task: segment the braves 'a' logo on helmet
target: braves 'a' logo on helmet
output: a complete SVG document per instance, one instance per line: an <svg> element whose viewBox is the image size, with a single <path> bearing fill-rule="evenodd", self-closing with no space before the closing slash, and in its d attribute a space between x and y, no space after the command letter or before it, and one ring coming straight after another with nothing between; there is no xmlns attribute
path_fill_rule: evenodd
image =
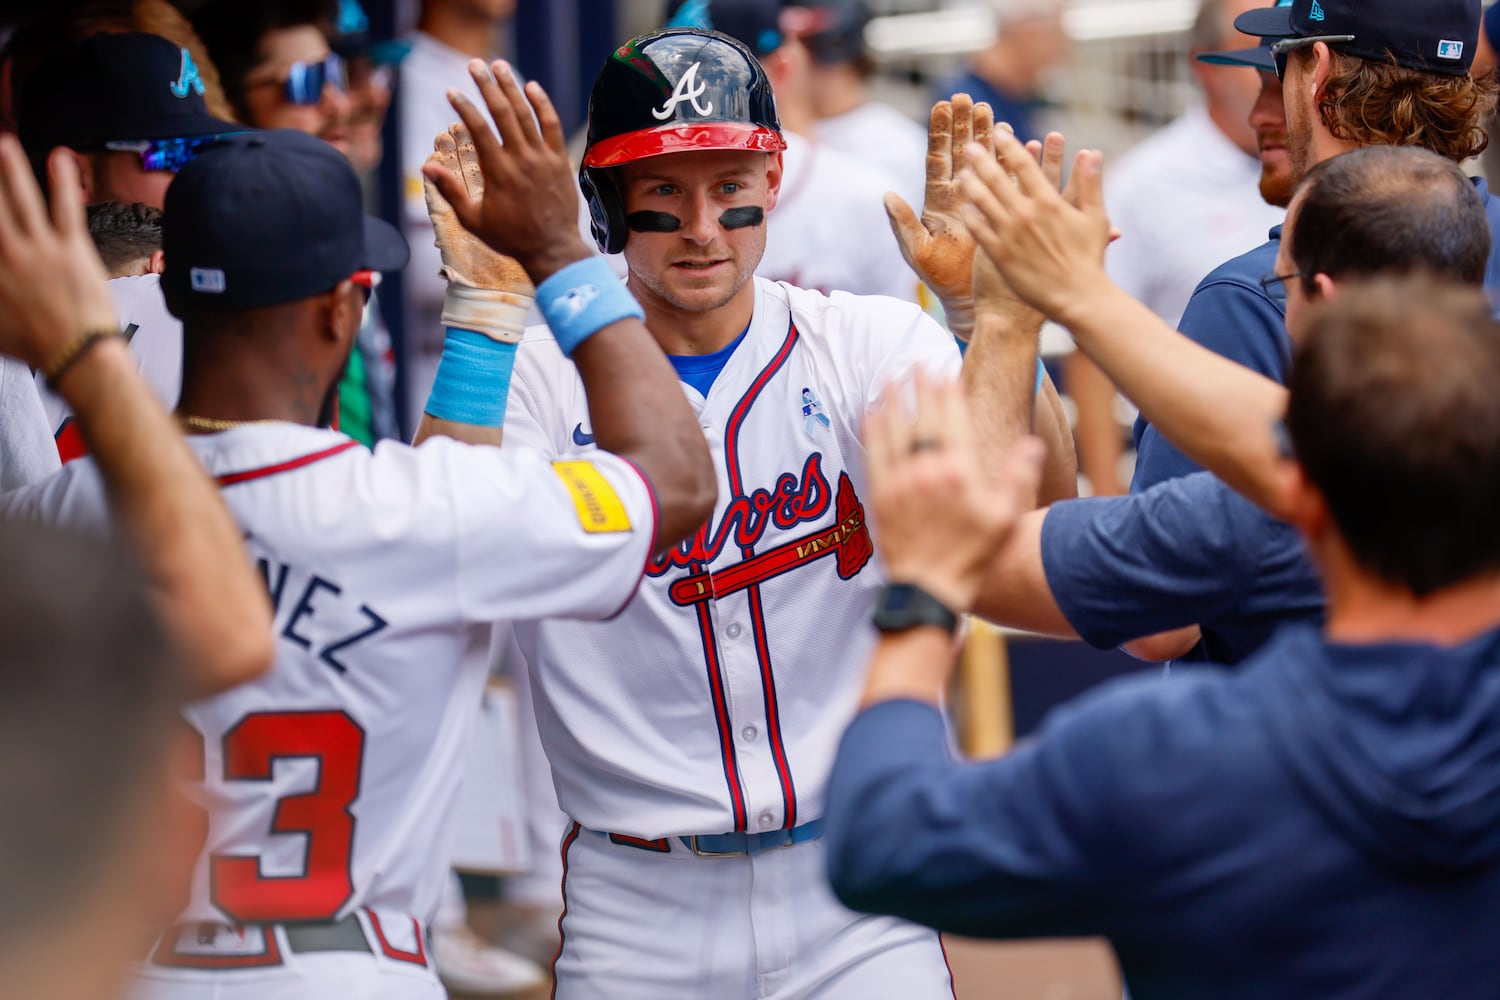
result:
<svg viewBox="0 0 1500 1000"><path fill-rule="evenodd" d="M698 82L697 75L700 63L694 62L678 81L670 98L659 108L652 108L652 116L658 120L664 121L672 117L677 106L684 101L689 102L693 110L701 116L706 117L712 114L714 109L712 101L702 104L699 99L704 95L707 89L707 83Z"/></svg>

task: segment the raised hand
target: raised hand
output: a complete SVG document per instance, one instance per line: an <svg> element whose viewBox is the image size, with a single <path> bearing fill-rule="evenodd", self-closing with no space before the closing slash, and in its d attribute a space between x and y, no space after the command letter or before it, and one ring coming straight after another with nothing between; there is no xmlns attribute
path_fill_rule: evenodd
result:
<svg viewBox="0 0 1500 1000"><path fill-rule="evenodd" d="M926 186L920 219L908 203L893 193L886 196L885 205L893 231L907 263L942 302L954 332L966 337L972 328L973 308L972 269L976 245L961 216L963 197L956 179L963 166L963 151L971 142L992 150L993 116L988 103L974 104L969 95L960 93L948 101L938 101L930 112Z"/></svg>
<svg viewBox="0 0 1500 1000"><path fill-rule="evenodd" d="M914 410L903 403L903 386L887 386L879 405L866 416L864 439L878 547L891 580L916 583L957 612L970 609L993 557L1009 536L1021 514L1032 507L1040 476L1043 447L1036 438L1025 438L1014 445L1000 465L999 477L988 476L981 464L967 402L960 382L934 380L919 369L913 379Z"/></svg>
<svg viewBox="0 0 1500 1000"><path fill-rule="evenodd" d="M1104 278L1103 256L1111 235L1102 195L1102 156L1096 151L1079 152L1066 189L1059 193L1055 173L1050 174L1019 142L1005 133L996 133L994 157L975 145L966 152L969 170L959 181L968 204L963 213L967 226L1007 282L1022 299L1052 319L1066 323L1066 308Z"/></svg>
<svg viewBox="0 0 1500 1000"><path fill-rule="evenodd" d="M54 151L48 161L49 182L53 195L50 213L22 149L13 135L0 135L0 351L47 372L85 333L118 331L118 322L107 284L107 274L87 230L80 178L74 160L62 151Z"/></svg>
<svg viewBox="0 0 1500 1000"><path fill-rule="evenodd" d="M578 230L578 192L566 152L564 132L554 106L540 85L528 82L523 92L508 64L499 60L490 67L475 59L468 66L488 109L494 128L474 104L454 89L448 92L449 100L473 139L483 190L474 194L461 174L431 161L423 167L423 174L446 200L460 223L495 251L515 258L537 284L563 266L592 254Z"/></svg>
<svg viewBox="0 0 1500 1000"><path fill-rule="evenodd" d="M496 252L463 226L453 207L442 195L424 169L424 186L427 204L442 262L442 274L448 281L472 287L510 292L529 297L534 296L534 288L523 267L513 258ZM426 164L459 179L469 202L482 202L484 190L484 179L475 145L466 127L461 123L455 123L446 131L438 134Z"/></svg>

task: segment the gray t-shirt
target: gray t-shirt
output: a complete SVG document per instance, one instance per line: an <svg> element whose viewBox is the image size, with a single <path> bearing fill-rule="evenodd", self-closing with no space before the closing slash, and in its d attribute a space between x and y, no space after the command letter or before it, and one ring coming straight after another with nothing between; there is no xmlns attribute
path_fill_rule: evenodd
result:
<svg viewBox="0 0 1500 1000"><path fill-rule="evenodd" d="M0 492L5 492L43 479L58 471L61 462L29 367L8 357L0 357Z"/></svg>

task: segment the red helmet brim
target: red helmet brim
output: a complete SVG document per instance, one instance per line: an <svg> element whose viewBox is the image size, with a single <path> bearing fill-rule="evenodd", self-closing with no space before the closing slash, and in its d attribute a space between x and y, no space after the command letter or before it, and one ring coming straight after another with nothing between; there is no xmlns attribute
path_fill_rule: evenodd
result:
<svg viewBox="0 0 1500 1000"><path fill-rule="evenodd" d="M586 167L597 168L610 167L645 158L675 153L709 150L743 150L761 152L778 152L786 149L786 143L778 131L758 125L734 122L713 122L687 125L677 123L627 133L599 141L587 151L583 162Z"/></svg>

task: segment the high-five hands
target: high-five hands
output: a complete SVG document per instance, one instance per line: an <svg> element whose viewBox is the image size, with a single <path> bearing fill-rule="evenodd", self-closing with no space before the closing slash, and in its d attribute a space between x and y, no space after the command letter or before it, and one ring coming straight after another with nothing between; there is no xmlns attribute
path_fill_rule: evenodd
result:
<svg viewBox="0 0 1500 1000"><path fill-rule="evenodd" d="M1085 149L1077 155L1066 189L1058 191L1059 169L1040 161L1010 135L998 130L994 136L994 156L975 143L966 150L967 170L960 175L959 184L965 200L962 216L978 243L1016 294L1051 319L1065 323L1067 310L1080 304L1088 292L1108 283L1103 271L1103 254L1112 237L1102 195L1102 154Z"/></svg>
<svg viewBox="0 0 1500 1000"><path fill-rule="evenodd" d="M930 113L924 201L920 218L906 202L894 193L886 195L885 206L903 257L943 305L951 329L966 340L972 331L974 311L972 273L976 244L960 213L964 198L958 186L958 173L964 168L963 152L970 143L992 151L993 114L988 103L974 104L969 95L961 93L935 104Z"/></svg>
<svg viewBox="0 0 1500 1000"><path fill-rule="evenodd" d="M447 96L472 138L480 183L476 192L468 168L453 170L449 164L429 160L422 170L463 227L497 252L515 258L536 285L567 264L593 254L578 231L578 193L566 151L565 136L555 108L541 86L532 81L522 90L508 64L499 60L490 67L475 59L469 66L495 128L471 101L454 89Z"/></svg>
<svg viewBox="0 0 1500 1000"><path fill-rule="evenodd" d="M982 467L963 387L958 381L936 380L919 369L912 379L915 408L905 405L903 386L887 386L878 405L866 415L864 438L878 548L891 580L918 584L956 612L970 610L995 553L1008 539L1020 515L1031 507L1039 484L1044 449L1041 442L1028 436L1015 444L1001 464L999 476L988 475Z"/></svg>
<svg viewBox="0 0 1500 1000"><path fill-rule="evenodd" d="M428 208L442 262L442 274L449 281L472 287L515 292L530 297L535 291L525 271L515 259L496 252L463 226L452 206L442 195L424 169L424 189ZM434 151L425 162L460 180L470 202L483 201L484 180L475 145L466 127L455 122L446 132L439 133L434 142Z"/></svg>

